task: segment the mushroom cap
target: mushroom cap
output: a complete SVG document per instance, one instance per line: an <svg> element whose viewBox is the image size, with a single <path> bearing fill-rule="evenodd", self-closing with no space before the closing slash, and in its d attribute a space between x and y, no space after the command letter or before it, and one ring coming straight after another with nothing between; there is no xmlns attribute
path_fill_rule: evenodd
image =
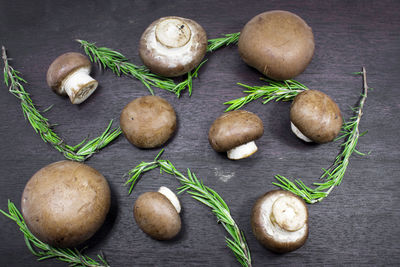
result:
<svg viewBox="0 0 400 267"><path fill-rule="evenodd" d="M75 71L80 68L87 68L91 69L91 63L88 58L84 55L80 53L74 52L69 52L61 55L54 60L49 67L47 73L47 83L53 90L55 92L60 95L66 95L66 92L60 90L61 85L63 80L68 76Z"/></svg>
<svg viewBox="0 0 400 267"><path fill-rule="evenodd" d="M179 233L181 228L181 218L173 205L166 196L158 192L146 192L138 197L134 205L134 217L140 229L153 238L159 240L166 240L171 239Z"/></svg>
<svg viewBox="0 0 400 267"><path fill-rule="evenodd" d="M265 247L277 253L282 253L292 251L302 246L306 241L308 237L309 226L308 225L308 210L304 200L288 191L280 190L273 190L258 198L252 209L251 222L252 230L257 240ZM301 218L300 226L303 226L294 232L293 229L286 230L280 227L272 216L273 210L273 203L283 197L289 197L291 201L295 201L295 205L301 208L303 213L307 216ZM290 222L294 225L298 226L298 222Z"/></svg>
<svg viewBox="0 0 400 267"><path fill-rule="evenodd" d="M251 19L243 28L239 37L238 48L241 58L249 65L255 68L266 76L276 80L283 80L290 79L302 73L310 62L314 52L314 39L312 30L302 18L288 11L275 10L262 13Z"/></svg>
<svg viewBox="0 0 400 267"><path fill-rule="evenodd" d="M176 115L172 106L163 98L156 96L143 96L135 99L126 105L122 111L120 117L120 125L123 132L128 141L134 145L141 148L152 148L160 146L166 142L172 135L175 131L176 127Z"/></svg>
<svg viewBox="0 0 400 267"><path fill-rule="evenodd" d="M339 133L342 126L343 122L340 110L338 106L328 95L316 90L307 90L302 92L295 97L292 103L290 113L290 120L301 132L304 135L315 142L320 143L324 143L332 141Z"/></svg>
<svg viewBox="0 0 400 267"><path fill-rule="evenodd" d="M224 152L236 147L255 140L262 136L264 131L262 120L255 114L251 112L243 110L235 110L223 114L214 121L210 128L208 136L209 141L214 150L218 152Z"/></svg>
<svg viewBox="0 0 400 267"><path fill-rule="evenodd" d="M111 198L110 189L106 180L98 171L84 164L70 161L60 161L46 166L35 173L26 185L22 195L21 206L23 216L28 227L33 234L42 241L56 247L73 247L82 243L91 237L102 226L110 207L110 200Z"/></svg>
<svg viewBox="0 0 400 267"><path fill-rule="evenodd" d="M190 19L172 16L163 17L155 21L145 30L140 39L139 54L144 64L152 72L167 77L176 77L184 74L192 70L198 65L204 57L207 50L208 39L205 30L196 22ZM162 31L167 28L167 21L175 23L178 30L176 33L166 33L165 35L157 34L158 31ZM176 37L173 42L168 40L172 35Z"/></svg>

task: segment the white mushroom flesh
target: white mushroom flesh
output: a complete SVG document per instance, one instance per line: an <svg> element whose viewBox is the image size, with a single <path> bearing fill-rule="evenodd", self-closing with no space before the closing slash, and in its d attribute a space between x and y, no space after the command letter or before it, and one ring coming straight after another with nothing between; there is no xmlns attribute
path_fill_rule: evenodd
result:
<svg viewBox="0 0 400 267"><path fill-rule="evenodd" d="M90 67L83 67L78 69L65 78L62 82L61 87L61 92L66 92L70 99L73 104L79 104L86 100L96 89L99 83L89 75L90 71Z"/></svg>
<svg viewBox="0 0 400 267"><path fill-rule="evenodd" d="M168 199L172 204L175 208L178 213L180 213L181 209L181 206L179 201L176 195L168 188L164 186L163 186L159 188L158 192L162 194L163 195L168 198Z"/></svg>
<svg viewBox="0 0 400 267"><path fill-rule="evenodd" d="M304 237L307 233L307 226L306 222L307 212L304 206L299 199L282 194L276 194L265 200L261 207L262 219L265 232L279 242L295 242L300 239ZM293 210L284 215L280 214L283 206L290 206L292 210L295 206L296 211ZM286 229L280 226L285 224L285 227L289 225L289 229L299 229L295 231ZM294 221L294 217L299 218L299 223ZM300 204L302 207L297 210ZM277 205L274 205L277 200ZM293 216L292 218L290 214Z"/></svg>
<svg viewBox="0 0 400 267"><path fill-rule="evenodd" d="M291 129L292 131L297 137L306 142L313 142L313 141L304 135L291 121Z"/></svg>
<svg viewBox="0 0 400 267"><path fill-rule="evenodd" d="M255 153L258 149L254 141L252 141L245 144L235 147L230 150L227 151L227 156L229 159L236 160L242 159L250 156Z"/></svg>
<svg viewBox="0 0 400 267"><path fill-rule="evenodd" d="M184 65L188 64L192 61L193 57L193 51L198 49L196 48L201 44L193 42L193 30L189 25L178 19L166 19L153 27L149 32L147 38L147 45L148 49L152 51L156 60L164 61L168 61L169 65L168 66L169 68L173 68L179 65ZM184 37L179 39L179 25L184 25L185 32L183 33ZM165 26L157 27L161 23L165 24ZM173 20L173 23L171 24L167 21ZM173 32L170 37L169 32ZM178 28L177 32L174 31ZM171 25L175 25L175 26L171 27ZM162 32L165 30L167 32ZM175 22L179 21L180 23ZM175 30L169 29L171 28ZM170 40L167 38L171 38Z"/></svg>

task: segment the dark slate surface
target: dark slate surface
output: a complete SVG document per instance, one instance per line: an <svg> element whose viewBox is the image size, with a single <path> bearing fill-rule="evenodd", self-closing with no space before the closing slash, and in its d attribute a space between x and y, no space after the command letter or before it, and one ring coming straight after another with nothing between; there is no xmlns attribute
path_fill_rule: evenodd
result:
<svg viewBox="0 0 400 267"><path fill-rule="evenodd" d="M310 87L325 92L337 102L347 120L352 114L350 107L357 103L362 86L362 78L350 74L366 67L370 86L376 89L369 93L360 129L370 131L359 140L359 150L372 153L366 157L353 156L341 186L337 188L321 203L309 206L310 218L310 234L307 243L297 251L283 255L276 255L261 247L252 234L249 220L251 207L259 195L275 188L272 184L274 175L279 173L288 177L300 177L308 184L316 181L323 167L328 167L338 153L340 142L318 145L304 144L289 131L289 103L270 103L264 106L258 100L246 106L247 110L257 113L265 124L265 135L258 141L259 151L250 158L237 162L230 161L223 155L214 152L208 144L207 135L210 124L225 110L223 102L243 95L237 83L262 84L258 79L261 75L240 61L235 45L208 55L209 61L201 70L190 98L186 92L180 100L170 93L155 89L156 94L165 98L175 107L180 125L175 136L167 145L164 158L170 159L180 171L188 167L226 200L234 217L247 236L254 266L275 265L297 266L346 265L392 266L400 264L399 195L399 124L398 79L400 72L400 1L240 1L76 1L1 1L0 6L0 43L6 46L13 65L30 84L25 87L40 108L55 105L46 115L52 123L57 123L56 131L71 145L88 136L93 137L101 133L110 119L117 119L124 105L133 99L149 93L140 82L94 68L94 76L101 85L92 97L79 106L71 105L68 99L53 94L46 84L45 75L49 65L59 54L70 51L83 51L73 39L80 38L119 50L139 65L138 44L141 33L153 21L163 16L174 15L192 18L204 27L211 39L221 34L240 31L244 24L255 15L267 10L280 9L291 11L301 16L313 29L316 45L314 58L304 73L295 78ZM181 195L183 227L181 234L174 241L160 242L151 239L139 230L133 219L133 204L138 195L165 185L174 189L179 185L172 177L153 171L142 178L132 194L128 196L122 175L143 160L150 161L159 150L142 150L132 146L122 135L117 141L90 159L87 164L99 170L108 180L112 189L113 204L105 225L87 244L89 256L103 251L112 266L238 266L236 259L225 245L225 231L208 209L185 194ZM6 209L8 198L20 206L20 197L26 182L37 170L54 161L62 160L63 156L40 139L23 117L19 103L2 82L0 86L0 209ZM55 260L40 262L29 252L16 225L4 216L0 216L0 266L66 266Z"/></svg>

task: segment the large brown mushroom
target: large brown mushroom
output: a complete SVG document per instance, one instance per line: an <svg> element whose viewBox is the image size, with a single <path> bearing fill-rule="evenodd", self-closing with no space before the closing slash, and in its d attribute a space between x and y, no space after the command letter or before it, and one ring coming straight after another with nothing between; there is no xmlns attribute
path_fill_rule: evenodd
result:
<svg viewBox="0 0 400 267"><path fill-rule="evenodd" d="M265 194L258 199L252 209L251 222L253 232L258 241L264 246L272 251L280 253L289 252L299 248L304 244L307 239L309 230L308 223L308 210L304 200L290 192L282 190L274 190Z"/></svg>
<svg viewBox="0 0 400 267"><path fill-rule="evenodd" d="M140 229L153 238L159 240L168 240L173 238L180 232L181 226L181 220L179 214L181 209L179 201L175 194L171 190L166 187L161 187L158 192L147 192L139 196L134 205L134 217Z"/></svg>
<svg viewBox="0 0 400 267"><path fill-rule="evenodd" d="M176 115L172 106L163 98L156 96L143 96L145 97L136 98L125 106L120 115L120 125L123 132L128 141L134 145L141 148L152 148L160 146L166 142L172 135L175 131L176 127Z"/></svg>
<svg viewBox="0 0 400 267"><path fill-rule="evenodd" d="M207 48L207 38L206 33L202 27L196 22L190 19L173 16L163 17L153 22L144 32L140 40L139 54L144 64L154 73L168 77L176 77L184 74L195 68L201 61L205 55Z"/></svg>
<svg viewBox="0 0 400 267"><path fill-rule="evenodd" d="M70 52L61 55L55 59L49 67L47 74L47 82L54 92L60 95L68 95L72 104L79 104L86 100L96 89L98 85L98 82L92 78L89 74L91 70L91 63L87 57L79 53L74 52Z"/></svg>
<svg viewBox="0 0 400 267"><path fill-rule="evenodd" d="M73 247L82 243L91 237L102 226L110 207L110 189L106 180L98 171L84 164L70 161L60 161L49 165L41 169L33 175L26 185L23 193L21 203L22 213L29 230L38 238L42 241L56 247Z"/></svg>
<svg viewBox="0 0 400 267"><path fill-rule="evenodd" d="M217 118L213 123L210 128L208 136L209 141L214 150L218 152L226 152L229 159L237 160L248 157L258 151L254 141L261 137L264 131L261 119L255 114L251 112L243 110L237 110L235 111L228 112Z"/></svg>
<svg viewBox="0 0 400 267"><path fill-rule="evenodd" d="M283 80L290 79L302 73L310 62L314 52L314 39L312 30L302 18L288 11L275 10L262 13L251 19L244 27L241 32L238 44L238 48L240 55L244 62L253 67L265 75L276 80Z"/></svg>
<svg viewBox="0 0 400 267"><path fill-rule="evenodd" d="M338 106L328 95L316 90L306 90L295 97L292 103L290 113L291 127L296 136L307 142L325 143L334 140L339 133L343 122L340 110Z"/></svg>

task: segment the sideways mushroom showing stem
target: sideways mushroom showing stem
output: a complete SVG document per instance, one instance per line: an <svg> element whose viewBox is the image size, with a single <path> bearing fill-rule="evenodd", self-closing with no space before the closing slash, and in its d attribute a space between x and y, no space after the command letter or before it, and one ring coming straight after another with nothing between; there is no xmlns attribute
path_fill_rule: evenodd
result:
<svg viewBox="0 0 400 267"><path fill-rule="evenodd" d="M303 72L310 62L314 52L314 39L312 30L302 18L288 11L275 10L262 13L254 17L246 24L242 30L239 38L238 47L239 53L244 62L253 67L265 75L275 80L286 80L291 79Z"/></svg>
<svg viewBox="0 0 400 267"><path fill-rule="evenodd" d="M294 134L304 141L309 142L326 143L334 140L339 133L343 123L341 112L337 104L327 95L317 90L308 90L303 92L302 92L295 97L292 103L290 112L291 128Z"/></svg>
<svg viewBox="0 0 400 267"><path fill-rule="evenodd" d="M203 28L196 21L180 17L171 16L161 18L153 22L144 32L140 40L139 54L144 64L154 73L167 77L176 77L184 74L194 69L202 60L205 55L207 48L207 37Z"/></svg>
<svg viewBox="0 0 400 267"><path fill-rule="evenodd" d="M120 125L123 133L130 143L140 148L154 148L162 145L174 134L176 127L176 114L172 106L163 98L156 96L143 96L145 97L136 98L125 106L120 115Z"/></svg>
<svg viewBox="0 0 400 267"><path fill-rule="evenodd" d="M60 95L68 95L72 104L79 104L86 100L96 89L99 83L89 75L91 70L91 63L87 57L79 53L69 52L57 57L50 66L47 73L47 83L53 90L55 92Z"/></svg>
<svg viewBox="0 0 400 267"><path fill-rule="evenodd" d="M181 208L179 201L175 194L169 189L165 187L161 187L158 192L147 192L139 196L134 205L134 217L136 222L141 230L153 238L159 240L168 240L173 238L180 232L181 226L181 220L179 214Z"/></svg>
<svg viewBox="0 0 400 267"><path fill-rule="evenodd" d="M227 152L228 159L236 160L245 158L250 156L257 151L257 147L254 141L261 137L264 131L261 119L255 114L251 112L243 110L236 110L224 114L216 119L210 127L208 138L211 145L216 152Z"/></svg>
<svg viewBox="0 0 400 267"><path fill-rule="evenodd" d="M258 241L264 246L272 251L280 253L289 252L297 249L304 244L308 236L308 212L306 204L302 199L290 192L282 190L274 190L265 194L258 199L252 209L251 222L253 232Z"/></svg>

